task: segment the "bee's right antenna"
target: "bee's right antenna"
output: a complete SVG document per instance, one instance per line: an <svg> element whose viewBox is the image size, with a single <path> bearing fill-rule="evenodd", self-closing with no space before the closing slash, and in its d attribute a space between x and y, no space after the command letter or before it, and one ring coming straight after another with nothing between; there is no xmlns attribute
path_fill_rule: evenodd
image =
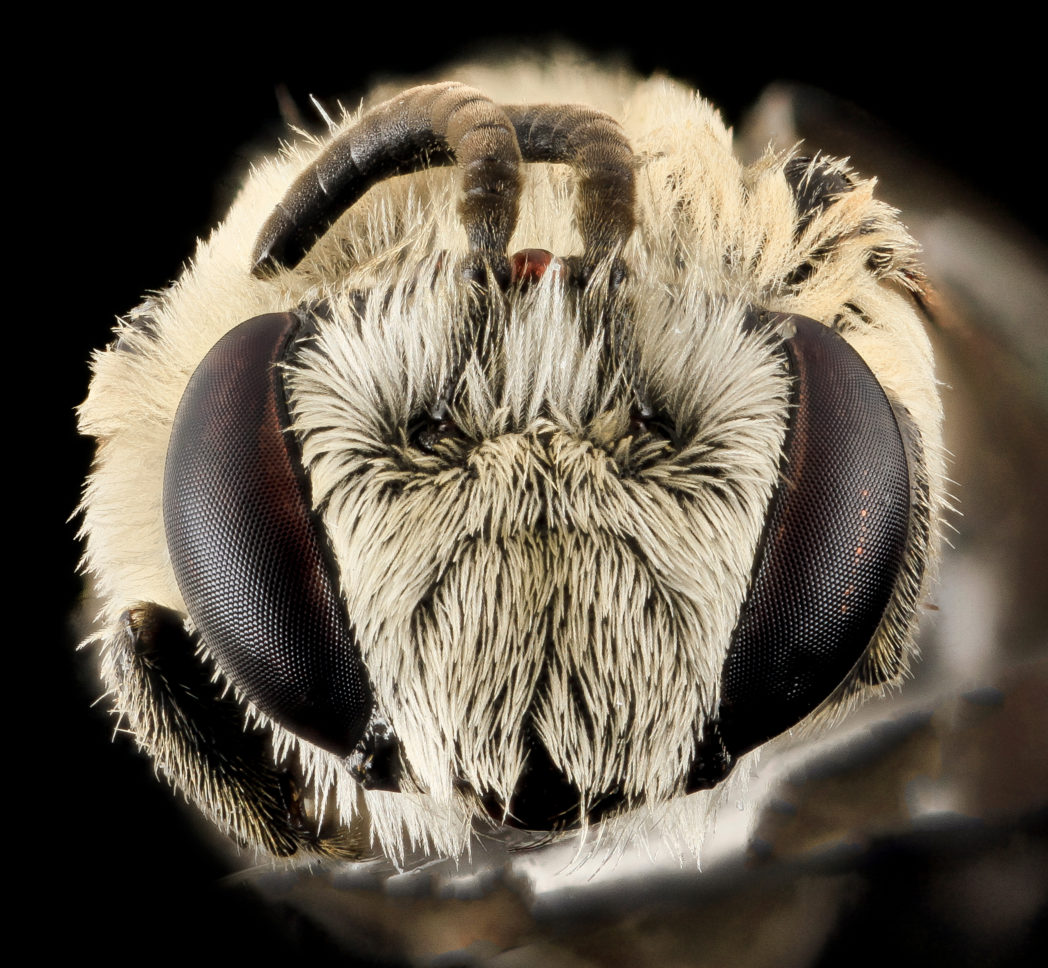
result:
<svg viewBox="0 0 1048 968"><path fill-rule="evenodd" d="M258 277L275 268L294 268L332 224L372 186L388 177L455 163L465 172L460 209L471 248L467 272L480 275L488 266L500 282L509 281L508 243L517 219L520 190L520 151L514 129L502 109L478 91L456 82L412 88L366 112L358 123L338 136L299 176L266 221L255 243L251 272Z"/></svg>
<svg viewBox="0 0 1048 968"><path fill-rule="evenodd" d="M515 129L523 160L527 162L567 163L574 168L580 179L575 212L577 227L583 239L582 271L584 284L598 263L610 256L615 257L635 228L635 200L634 153L619 123L609 115L584 105L541 104L537 105L507 105L503 108ZM622 275L620 264L615 275Z"/></svg>

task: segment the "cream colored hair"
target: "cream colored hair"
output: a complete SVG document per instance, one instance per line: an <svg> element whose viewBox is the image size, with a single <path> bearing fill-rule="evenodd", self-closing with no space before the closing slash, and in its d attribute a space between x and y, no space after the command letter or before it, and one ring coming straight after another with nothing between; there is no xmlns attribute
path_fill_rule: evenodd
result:
<svg viewBox="0 0 1048 968"><path fill-rule="evenodd" d="M120 323L121 348L99 353L81 427L100 441L85 500L86 563L104 605L99 638L111 701L174 780L239 840L262 840L180 757L159 747L109 652L120 613L140 600L186 611L167 556L161 502L165 454L175 408L196 365L225 332L254 315L326 302L329 310L287 374L296 431L338 566L348 614L370 676L376 708L395 730L412 778L404 793L363 792L336 757L271 724L275 758L297 756L316 797L395 860L415 850L457 857L488 817L456 779L508 801L527 755L521 738L528 709L551 758L588 798L617 785L635 809L618 827L618 843L657 819L671 825L684 848L698 849L709 794L678 802L697 739L718 705L720 672L747 588L779 462L786 419L788 374L768 338L743 331L741 316L752 305L832 323L867 362L897 406L909 413L923 443L933 523L943 502L940 414L930 351L912 293L921 285L914 244L891 210L873 197L873 182L850 174L853 189L814 215L799 234L795 197L783 173L788 156L770 152L748 168L738 161L720 115L694 92L666 79L645 80L564 61L498 70L467 68L446 75L478 87L498 102L585 102L619 118L636 154L637 228L623 253L639 371L660 409L673 415L682 444L638 443L628 434L633 391L623 370L606 366L600 333L588 335L580 319L601 317L601 286L573 298L552 274L488 318L497 351L454 372L452 347L468 311L454 265L466 242L457 210L459 172L450 167L387 180L369 191L295 268L258 280L248 269L261 222L325 142L304 137L256 165L231 210L178 280ZM581 250L572 220L573 174L566 165L525 165L521 214L509 251L536 245L565 256ZM464 435L425 454L409 447L408 422L433 404L450 377L458 382L450 415ZM913 621L906 619L873 646L909 653ZM814 267L802 282L790 283L795 268Z"/></svg>

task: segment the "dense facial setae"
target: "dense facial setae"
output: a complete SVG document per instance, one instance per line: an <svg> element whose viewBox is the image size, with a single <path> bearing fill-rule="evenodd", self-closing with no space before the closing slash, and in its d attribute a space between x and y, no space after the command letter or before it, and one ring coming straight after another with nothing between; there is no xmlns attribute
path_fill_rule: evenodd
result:
<svg viewBox="0 0 1048 968"><path fill-rule="evenodd" d="M222 225L178 283L123 324L118 342L99 358L82 425L101 442L84 503L87 561L104 601L101 665L116 707L166 774L233 836L281 855L302 850L361 857L371 836L394 858L413 847L454 856L480 827L573 830L615 815L660 816L680 798L718 784L750 750L795 724L821 721L904 674L942 498L938 408L929 352L913 298L921 283L913 242L864 181L833 160L770 156L743 168L713 109L678 86L568 71L540 80L526 69L484 76L458 109L450 87L406 94L423 161L388 160L380 120L397 99L340 129L367 135L366 192L337 166L339 151L307 143L261 165ZM577 101L584 78L611 118L571 107L563 138L549 111L500 104ZM225 377L221 337L245 373ZM349 210L315 212L340 191ZM696 846L701 819L682 833ZM259 364L241 363L256 344Z"/></svg>
<svg viewBox="0 0 1048 968"><path fill-rule="evenodd" d="M382 308L384 323L365 313L361 333L377 333L378 351L336 326L321 326L316 347L305 352L290 379L318 502L343 571L347 606L369 668L377 704L405 744L406 757L424 789L440 789L459 779L507 804L531 746L538 740L593 798L621 788L631 797L672 793L684 774L704 711L715 707L717 674L724 657L707 644L727 642L753 559L736 554L739 542L755 548L783 433L784 379L776 359L762 340L746 341L738 329L697 324L674 333L662 306L652 306L648 391L659 403L660 425L647 427L634 417L635 393L621 362L609 361L601 340L583 340L576 312L551 285L526 297L492 324L493 353L486 365L471 359L445 421L455 428L426 449L411 439L412 423L431 411L450 341L441 337L440 294ZM710 357L697 351L702 342L749 379L717 373ZM654 360L674 360L672 374ZM389 368L368 366L377 355Z"/></svg>

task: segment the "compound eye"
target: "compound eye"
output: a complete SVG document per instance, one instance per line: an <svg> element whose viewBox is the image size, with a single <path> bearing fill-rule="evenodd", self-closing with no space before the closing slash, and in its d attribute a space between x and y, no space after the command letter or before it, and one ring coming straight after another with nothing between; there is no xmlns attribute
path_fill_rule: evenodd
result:
<svg viewBox="0 0 1048 968"><path fill-rule="evenodd" d="M890 401L869 367L842 337L810 318L769 313L767 322L781 325L794 386L778 487L771 501L747 599L743 605L722 672L720 709L700 747L687 785L690 790L712 785L729 769L735 758L799 723L829 697L864 656L878 630L900 582L914 510L908 450Z"/></svg>
<svg viewBox="0 0 1048 968"><path fill-rule="evenodd" d="M295 734L338 755L349 756L363 732L373 705L366 673L345 614L336 569L312 504L309 485L289 422L280 364L294 345L301 320L287 313L260 316L241 324L220 340L197 367L184 393L173 423L165 470L164 511L167 541L173 568L191 618L215 662L240 692L268 717Z"/></svg>

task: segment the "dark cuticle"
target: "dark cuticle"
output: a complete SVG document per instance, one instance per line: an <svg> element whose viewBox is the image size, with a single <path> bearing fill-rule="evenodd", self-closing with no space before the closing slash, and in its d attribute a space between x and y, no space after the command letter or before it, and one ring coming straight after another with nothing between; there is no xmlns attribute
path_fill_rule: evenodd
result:
<svg viewBox="0 0 1048 968"><path fill-rule="evenodd" d="M308 821L302 808L302 800L300 787L291 773L285 771L279 775L280 784L287 816L288 823L290 827L301 832L307 830Z"/></svg>
<svg viewBox="0 0 1048 968"><path fill-rule="evenodd" d="M357 747L348 759L350 773L364 789L400 793L402 780L405 774L405 765L399 741L388 722L379 717L374 717Z"/></svg>
<svg viewBox="0 0 1048 968"><path fill-rule="evenodd" d="M434 453L438 446L446 440L463 437L462 432L455 422L445 417L437 418L430 417L416 423L413 427L409 428L408 437L413 446L428 453Z"/></svg>
<svg viewBox="0 0 1048 968"><path fill-rule="evenodd" d="M643 436L661 437L668 441L674 440L674 427L672 422L664 415L653 411L637 409L631 413L628 424L627 435L638 437Z"/></svg>

